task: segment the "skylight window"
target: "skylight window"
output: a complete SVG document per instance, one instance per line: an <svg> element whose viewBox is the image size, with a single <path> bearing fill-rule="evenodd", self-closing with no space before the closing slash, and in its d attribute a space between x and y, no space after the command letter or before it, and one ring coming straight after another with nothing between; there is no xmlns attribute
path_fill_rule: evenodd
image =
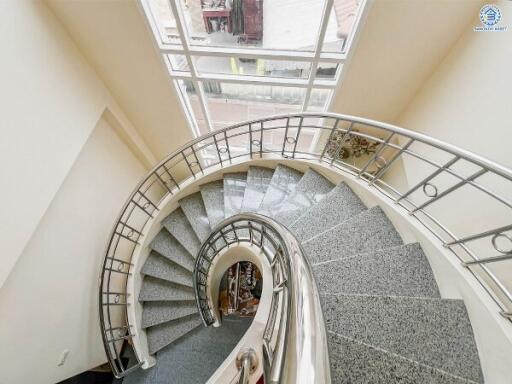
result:
<svg viewBox="0 0 512 384"><path fill-rule="evenodd" d="M366 0L141 0L148 20L163 58L176 87L193 132L197 137L233 124L278 114L306 111L321 112L328 111L337 85Z"/></svg>

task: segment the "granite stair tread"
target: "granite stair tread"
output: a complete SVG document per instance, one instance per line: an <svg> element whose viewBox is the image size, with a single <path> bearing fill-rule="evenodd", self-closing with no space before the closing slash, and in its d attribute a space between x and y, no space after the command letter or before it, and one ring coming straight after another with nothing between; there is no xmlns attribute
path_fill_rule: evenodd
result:
<svg viewBox="0 0 512 384"><path fill-rule="evenodd" d="M333 332L429 366L477 382L482 380L478 354L472 329L463 300L357 295L322 295L322 306L327 329Z"/></svg>
<svg viewBox="0 0 512 384"><path fill-rule="evenodd" d="M156 301L154 302L145 302L142 315L142 328L148 328L169 321L174 320L197 313L198 311L196 301L180 301L171 303L163 301Z"/></svg>
<svg viewBox="0 0 512 384"><path fill-rule="evenodd" d="M334 184L317 172L311 168L309 168L297 184L295 190L287 198L283 203L279 211L275 216L277 220L286 225L288 225L292 223L306 211L321 200L334 188Z"/></svg>
<svg viewBox="0 0 512 384"><path fill-rule="evenodd" d="M290 227L291 230L299 240L305 241L328 229L333 227L353 217L366 210L365 206L357 195L344 183L340 183L329 192L326 196L297 219Z"/></svg>
<svg viewBox="0 0 512 384"><path fill-rule="evenodd" d="M328 331L328 338L331 368L332 384L387 384L391 383L412 384L422 383L437 384L476 384L478 383L411 360L389 352L383 349L375 347L369 345L332 332Z"/></svg>
<svg viewBox="0 0 512 384"><path fill-rule="evenodd" d="M192 272L194 268L195 261L193 257L165 228L162 229L155 237L150 244L150 248L154 250L171 261Z"/></svg>
<svg viewBox="0 0 512 384"><path fill-rule="evenodd" d="M200 247L200 242L192 227L182 209L179 207L168 215L162 222L164 226L195 259Z"/></svg>
<svg viewBox="0 0 512 384"><path fill-rule="evenodd" d="M160 279L145 275L139 297L139 301L178 301L195 300L194 290L191 288L176 284Z"/></svg>
<svg viewBox="0 0 512 384"><path fill-rule="evenodd" d="M371 208L340 224L302 243L305 253L313 264L324 261L338 259L360 253L387 248L403 244L401 237L380 207L376 206Z"/></svg>
<svg viewBox="0 0 512 384"><path fill-rule="evenodd" d="M173 283L190 287L193 287L193 276L191 272L184 268L170 261L156 252L152 250L141 270L142 274L169 281Z"/></svg>
<svg viewBox="0 0 512 384"><path fill-rule="evenodd" d="M282 204L290 194L294 191L296 186L302 177L302 173L294 169L279 163L276 167L270 183L266 191L257 213L273 217L279 210Z"/></svg>
<svg viewBox="0 0 512 384"><path fill-rule="evenodd" d="M247 212L257 212L270 183L275 170L273 169L263 167L249 166L247 174L247 184L244 192L244 196L241 210Z"/></svg>
<svg viewBox="0 0 512 384"><path fill-rule="evenodd" d="M210 223L207 215L202 196L200 192L196 192L180 200L179 201L180 206L188 220L199 240L202 242L207 238L211 231Z"/></svg>
<svg viewBox="0 0 512 384"><path fill-rule="evenodd" d="M418 243L413 243L355 255L314 265L313 270L320 292L340 293L420 297L440 297L438 287L426 256Z"/></svg>
<svg viewBox="0 0 512 384"><path fill-rule="evenodd" d="M224 210L225 218L230 217L240 212L241 209L245 191L247 179L247 174L242 172L237 173L228 173L224 174L223 178L224 200Z"/></svg>
<svg viewBox="0 0 512 384"><path fill-rule="evenodd" d="M184 317L154 326L147 329L147 334L149 353L153 354L173 342L202 324L202 320L195 314L190 316Z"/></svg>
<svg viewBox="0 0 512 384"><path fill-rule="evenodd" d="M200 190L209 221L211 227L213 228L221 221L225 218L224 213L224 197L223 180L217 180L200 186Z"/></svg>

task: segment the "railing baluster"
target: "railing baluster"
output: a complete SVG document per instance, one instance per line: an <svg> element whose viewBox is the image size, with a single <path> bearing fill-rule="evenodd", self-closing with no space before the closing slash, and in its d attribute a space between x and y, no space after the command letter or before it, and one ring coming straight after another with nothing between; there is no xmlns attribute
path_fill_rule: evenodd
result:
<svg viewBox="0 0 512 384"><path fill-rule="evenodd" d="M228 154L229 162L232 163L232 158L231 154L230 147L228 139L227 132L228 131L224 130L224 139L226 143L227 152Z"/></svg>
<svg viewBox="0 0 512 384"><path fill-rule="evenodd" d="M197 165L199 168L202 174L204 174L204 172L198 157L193 145L192 144L191 149L193 154Z"/></svg>
<svg viewBox="0 0 512 384"><path fill-rule="evenodd" d="M438 175L448 168L460 159L460 156L456 156L450 160L441 167L432 173L432 174L425 178L407 191L407 192L395 200L395 202L398 202L404 199L426 183L431 180Z"/></svg>
<svg viewBox="0 0 512 384"><path fill-rule="evenodd" d="M223 161L220 150L216 136L216 134L214 134L213 137L216 150L217 155L220 163L221 167L223 167Z"/></svg>
<svg viewBox="0 0 512 384"><path fill-rule="evenodd" d="M340 119L336 119L336 120L333 126L329 135L329 137L322 151L322 153L320 157L320 161L322 161L323 157L324 157L330 143L336 131L340 121Z"/></svg>
<svg viewBox="0 0 512 384"><path fill-rule="evenodd" d="M249 130L249 136L250 154L250 159L253 159L253 143L252 128L252 124L250 123L248 124Z"/></svg>
<svg viewBox="0 0 512 384"><path fill-rule="evenodd" d="M192 167L187 157L184 152L183 150L181 153L181 154L187 165L189 170L195 180L196 176L196 175L192 168Z"/></svg>
<svg viewBox="0 0 512 384"><path fill-rule="evenodd" d="M154 175L158 178L157 179L160 183L169 193L173 194L171 187L170 189L169 187L161 177L155 169Z"/></svg>
<svg viewBox="0 0 512 384"><path fill-rule="evenodd" d="M334 153L330 162L331 167L332 166L334 162L339 155L343 147L345 139L348 136L352 130L354 125L354 122L351 122L347 130L343 135L341 138L340 142L337 147L336 151Z"/></svg>
<svg viewBox="0 0 512 384"><path fill-rule="evenodd" d="M303 119L305 119L301 116L300 118L298 127L293 149L292 158L295 158L296 149L298 144L299 139L303 123Z"/></svg>
<svg viewBox="0 0 512 384"><path fill-rule="evenodd" d="M385 141L381 143L381 146L367 162L362 169L358 172L357 177L360 178L371 164L373 162L377 159L387 146L387 145L394 136L394 133L391 133Z"/></svg>
<svg viewBox="0 0 512 384"><path fill-rule="evenodd" d="M397 159L411 146L414 141L414 139L409 139L407 143L388 161L386 165L379 170L374 177L369 183L370 187L372 185L383 176L386 172Z"/></svg>
<svg viewBox="0 0 512 384"><path fill-rule="evenodd" d="M286 123L285 132L284 134L282 148L281 155L284 156L286 144L288 136L288 132L289 128L290 119L288 116Z"/></svg>
<svg viewBox="0 0 512 384"><path fill-rule="evenodd" d="M260 158L264 157L263 156L263 133L264 125L262 120L260 123Z"/></svg>
<svg viewBox="0 0 512 384"><path fill-rule="evenodd" d="M162 167L167 175L168 175L169 179L170 182L171 180L176 187L179 191L180 187L179 184L177 182L170 172L167 168L165 164L162 164Z"/></svg>
<svg viewBox="0 0 512 384"><path fill-rule="evenodd" d="M465 185L469 181L471 181L481 176L487 172L487 170L483 169L481 169L472 175L468 178L463 180L451 187L439 194L435 197L429 200L417 207L413 209L410 213L412 214L426 207L445 196L454 191Z"/></svg>

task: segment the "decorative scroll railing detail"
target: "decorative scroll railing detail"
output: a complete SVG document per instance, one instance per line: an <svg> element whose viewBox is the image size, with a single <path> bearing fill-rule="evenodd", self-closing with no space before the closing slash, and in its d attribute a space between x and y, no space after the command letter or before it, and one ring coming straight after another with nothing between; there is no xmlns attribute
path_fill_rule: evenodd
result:
<svg viewBox="0 0 512 384"><path fill-rule="evenodd" d="M121 210L111 234L103 264L99 293L100 321L105 349L115 376L122 377L142 365L135 350L135 358L128 362L122 355L123 350L133 348L131 341L136 331L128 320L127 311L134 299L125 293L133 269L132 257L140 245L146 226L158 213L163 199L178 192L184 183L215 170L254 159L294 159L318 164L344 173L365 182L368 187L396 204L422 224L464 265L494 301L503 317L512 318L512 296L509 276L512 262L512 170L454 146L421 134L391 125L356 117L323 113L303 113L301 114L276 116L231 126L198 138L175 151L153 168L137 186Z"/></svg>

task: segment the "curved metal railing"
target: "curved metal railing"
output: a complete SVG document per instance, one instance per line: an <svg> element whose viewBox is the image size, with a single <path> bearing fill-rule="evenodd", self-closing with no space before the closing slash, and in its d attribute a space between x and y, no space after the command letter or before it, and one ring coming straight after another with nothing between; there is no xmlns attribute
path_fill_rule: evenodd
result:
<svg viewBox="0 0 512 384"><path fill-rule="evenodd" d="M163 199L178 192L183 185L200 176L228 166L256 159L294 159L319 164L358 179L369 188L394 202L423 225L460 261L482 286L494 301L503 317L512 318L512 290L509 274L512 269L512 218L511 213L512 171L493 162L454 146L424 135L391 125L357 117L324 113L303 113L294 115L275 116L227 127L196 139L176 150L151 170L137 186L121 210L111 234L102 268L99 294L100 320L106 353L116 376L124 376L142 364L135 350L136 358L127 363L122 356L124 348L133 349L131 340L136 333L128 319L127 310L135 298L128 297L126 287L133 271L132 257L138 248L150 220L158 214Z"/></svg>
<svg viewBox="0 0 512 384"><path fill-rule="evenodd" d="M261 347L263 351L263 367L265 383L330 383L330 374L326 331L318 293L311 268L297 240L285 227L268 217L253 213L242 213L231 217L219 223L202 246L197 256L194 271L194 287L199 312L206 326L212 325L216 320L214 312L216 305L208 294L208 278L211 267L223 250L234 244L246 243L254 246L266 256L271 266L273 292L269 315L263 334L263 338Z"/></svg>

